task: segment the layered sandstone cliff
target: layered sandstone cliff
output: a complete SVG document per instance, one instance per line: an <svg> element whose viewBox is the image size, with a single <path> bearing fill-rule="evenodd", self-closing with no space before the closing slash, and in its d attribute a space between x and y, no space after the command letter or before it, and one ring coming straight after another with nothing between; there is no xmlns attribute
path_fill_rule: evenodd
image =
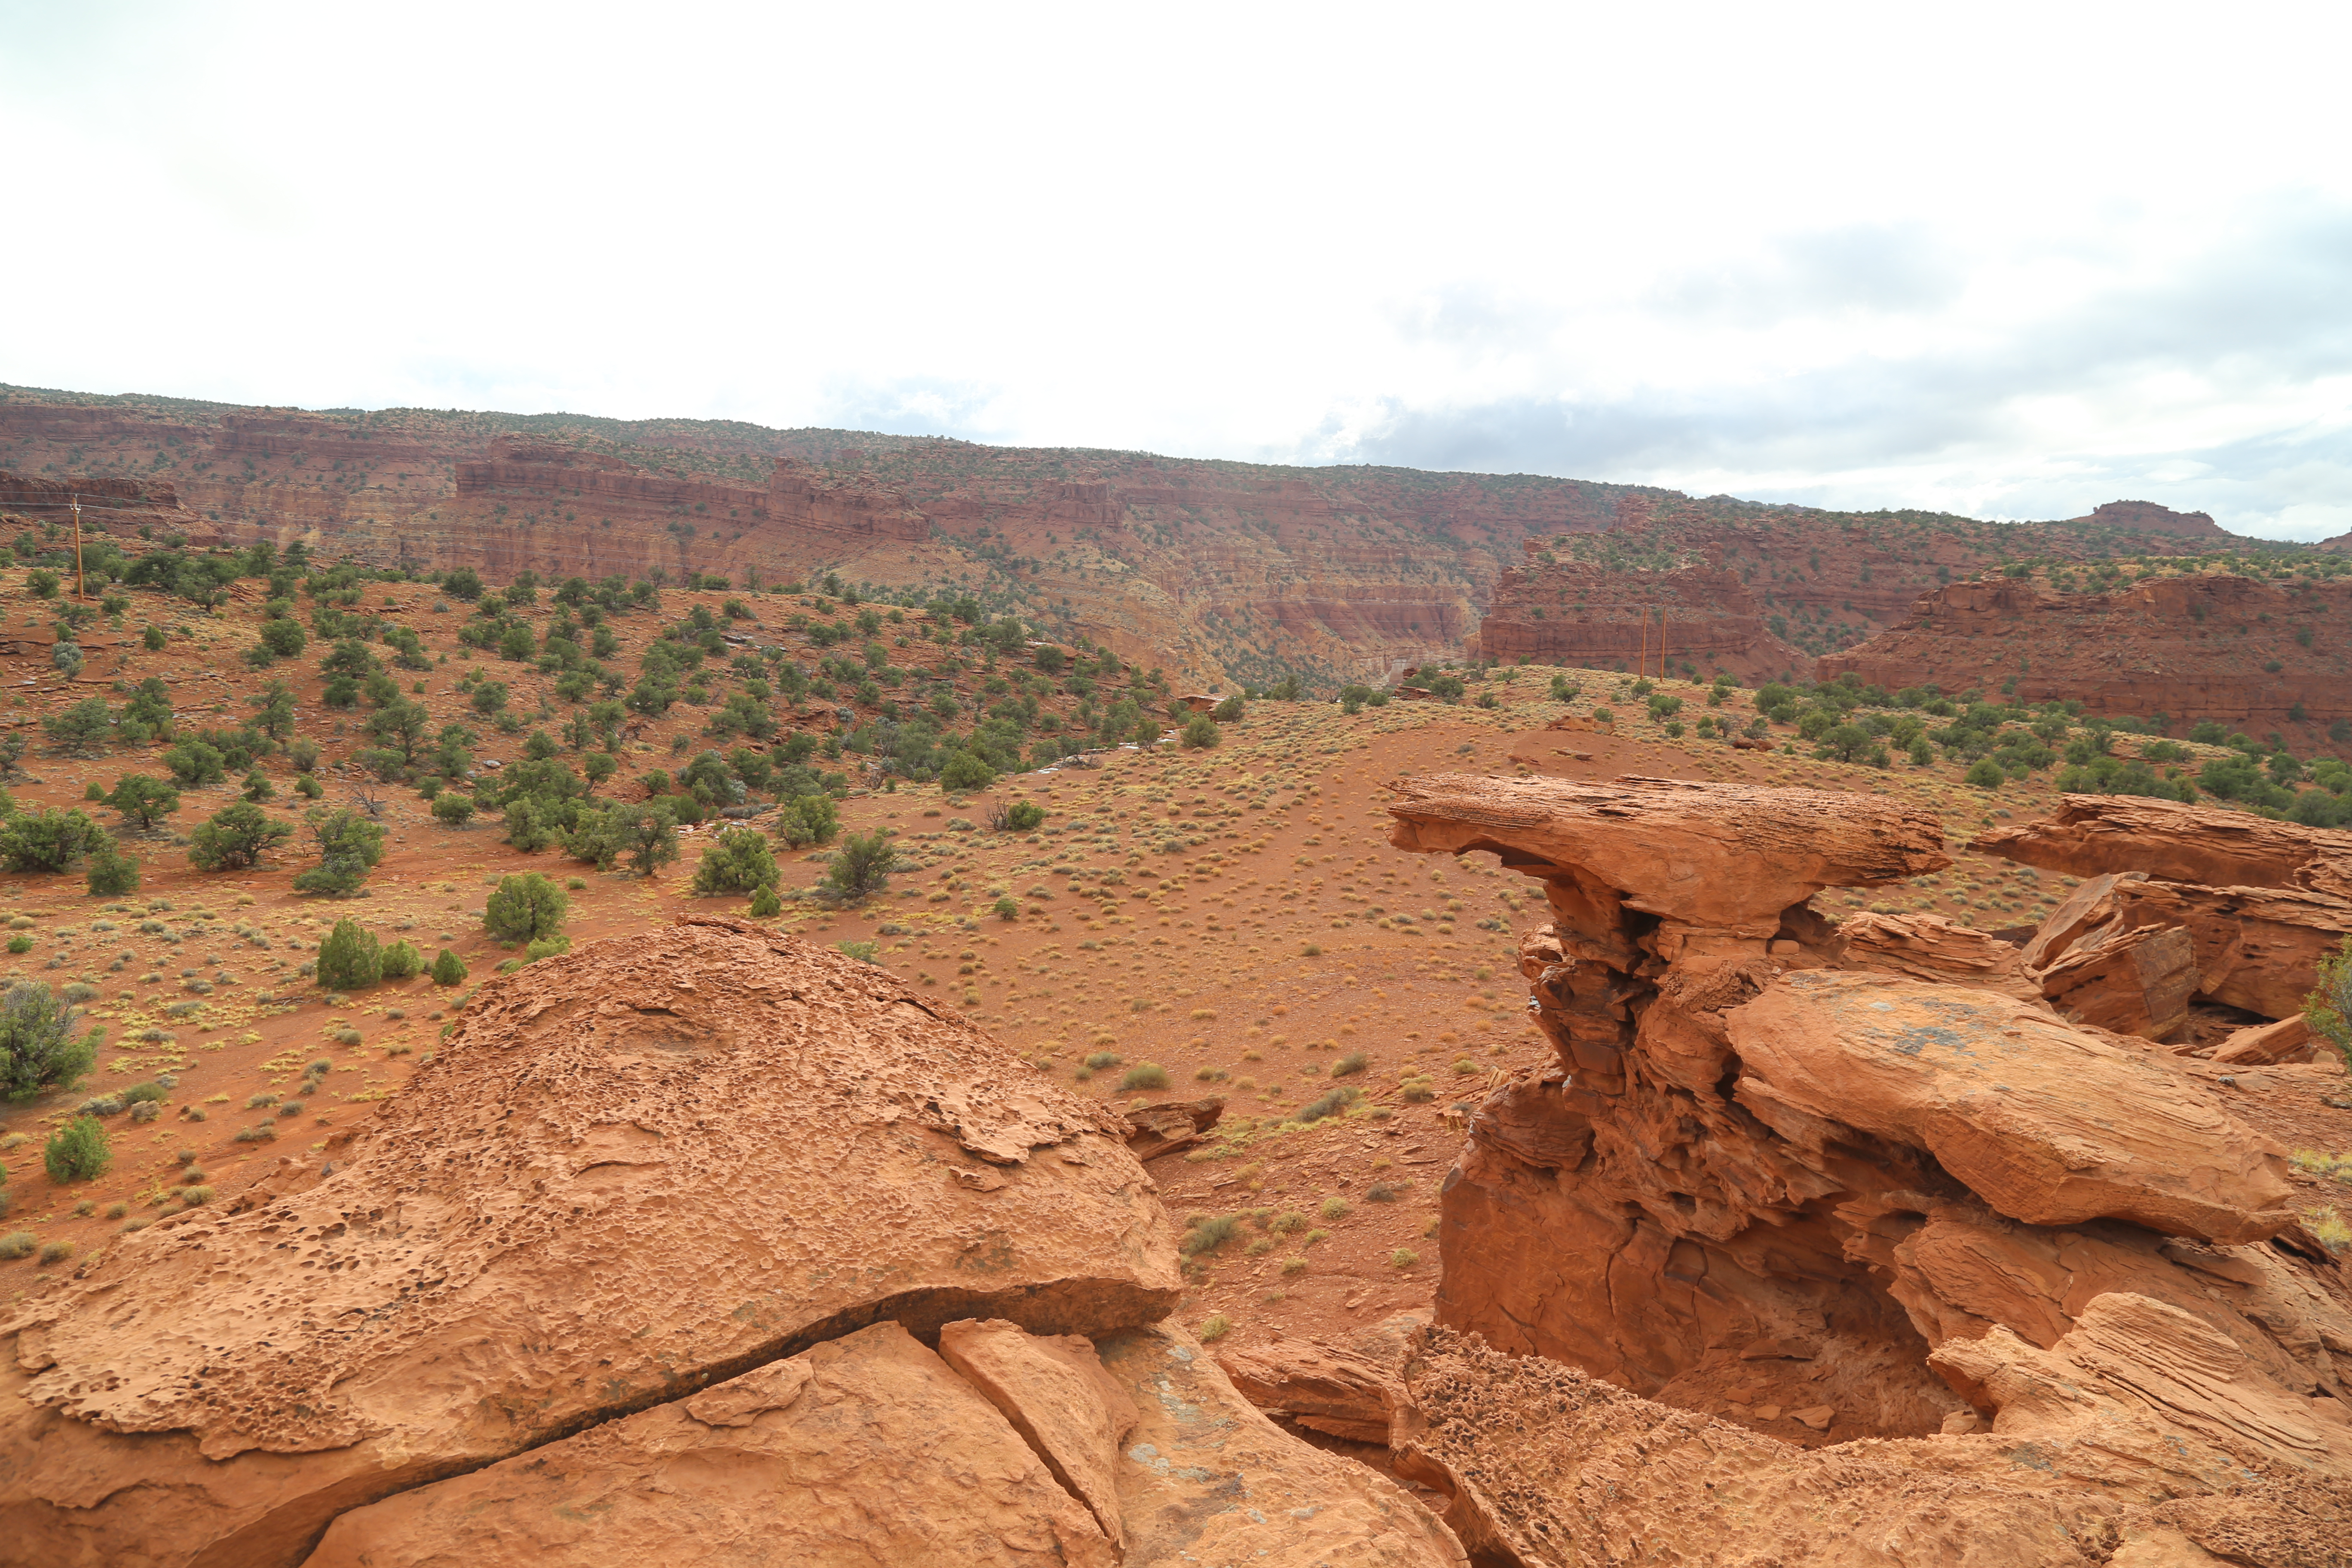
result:
<svg viewBox="0 0 2352 1568"><path fill-rule="evenodd" d="M2303 751L2337 720L2352 717L2352 645L2336 631L2352 607L2352 584L2304 582L2283 585L2223 573L2153 576L2110 593L2057 593L2027 579L1957 583L1920 598L1903 623L1847 651L1824 657L1818 667L1824 679L1850 671L1889 689L1936 683L1948 691L2013 689L2019 702L2078 699L2088 712L2120 717L2165 717L2176 725L2211 719L2231 731L2294 732Z"/></svg>
<svg viewBox="0 0 2352 1568"><path fill-rule="evenodd" d="M1688 666L1706 675L1720 670L1755 684L1810 670L1811 658L1769 632L1759 605L1737 575L1696 563L1664 570L1614 570L1585 562L1553 560L1538 542L1529 542L1528 565L1501 574L1470 648L1475 655L1496 661L1662 671Z"/></svg>

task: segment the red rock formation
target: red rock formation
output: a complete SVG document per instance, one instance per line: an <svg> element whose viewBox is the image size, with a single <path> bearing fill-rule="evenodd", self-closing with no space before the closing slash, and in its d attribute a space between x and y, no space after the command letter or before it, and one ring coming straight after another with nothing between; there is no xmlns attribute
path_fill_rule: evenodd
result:
<svg viewBox="0 0 2352 1568"><path fill-rule="evenodd" d="M182 506L171 483L101 478L56 482L0 470L0 513L15 513L37 522L70 525L78 499L81 525L87 535L131 531L145 526L159 533L176 533L199 543L217 542L217 530Z"/></svg>
<svg viewBox="0 0 2352 1568"><path fill-rule="evenodd" d="M1948 691L2002 689L2013 677L2016 700L2031 703L2076 698L2091 713L2188 721L2209 720L2255 734L2301 728L2304 750L2337 719L2352 717L2352 644L2334 631L2352 610L2352 584L2277 585L2227 574L2157 575L2111 594L2057 594L2020 579L1958 583L1920 598L1906 620L1848 651L1823 657L1818 668L1824 680L1850 671L1889 690L1935 683Z"/></svg>
<svg viewBox="0 0 2352 1568"><path fill-rule="evenodd" d="M1502 574L1470 648L1474 655L1506 663L1523 660L1555 665L1662 670L1669 661L1752 680L1790 677L1810 668L1811 658L1767 631L1758 605L1736 574L1698 564L1664 571L1612 570L1581 562L1544 562L1541 543L1529 542L1528 566Z"/></svg>
<svg viewBox="0 0 2352 1568"><path fill-rule="evenodd" d="M2352 900L2352 832L2305 827L2235 810L2123 795L2067 795L2049 816L1993 829L1978 836L1971 847L2042 869L2084 878L2135 871L2163 881L2296 889Z"/></svg>
<svg viewBox="0 0 2352 1568"><path fill-rule="evenodd" d="M2235 1117L2197 1064L2058 1017L2017 994L2019 973L1949 931L1832 928L1806 901L1823 886L1884 884L1944 863L1932 823L1880 797L1627 779L1614 787L1444 775L1398 785L1393 841L1408 849L1489 853L1545 884L1554 921L1521 944L1534 1016L1554 1041L1560 1065L1498 1089L1473 1112L1467 1146L1444 1191L1438 1320L1514 1352L1549 1355L1670 1403L1721 1399L1814 1409L1832 1434L1919 1435L1999 1402L1940 1356L2000 1327L2046 1351L2074 1331L2103 1291L2146 1298L2194 1317L2240 1354L2259 1399L2300 1406L2351 1393L2320 1344L2352 1330L2339 1275L2263 1240L2292 1224L2281 1148ZM2241 1283L2217 1293L2217 1268Z"/></svg>
<svg viewBox="0 0 2352 1568"><path fill-rule="evenodd" d="M0 1555L11 1562L235 1567L517 1562L597 1568L673 1561L1074 1563L1297 1560L1314 1551L1388 1568L1465 1568L1451 1536L1388 1480L1304 1446L1256 1414L1182 1331L1156 1326L1180 1293L1171 1232L1115 1112L1062 1092L960 1019L940 1016L883 971L739 921L706 919L587 948L485 986L436 1058L373 1121L222 1205L173 1215L21 1296L0 1321Z"/></svg>

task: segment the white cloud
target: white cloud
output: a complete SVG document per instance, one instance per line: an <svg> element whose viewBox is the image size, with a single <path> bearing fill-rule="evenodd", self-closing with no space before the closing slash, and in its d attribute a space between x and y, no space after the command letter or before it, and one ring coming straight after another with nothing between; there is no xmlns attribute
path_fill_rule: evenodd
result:
<svg viewBox="0 0 2352 1568"><path fill-rule="evenodd" d="M1200 455L1519 468L1780 498L2063 516L2126 493L2214 510L2227 527L2312 534L2352 528L2352 466L2341 416L2352 368L2352 195L2334 121L2336 13L2313 5L2238 14L2092 7L1517 8L825 8L92 6L0 5L0 143L10 146L16 210L40 222L0 254L12 317L7 381L315 405L451 405L854 426Z"/></svg>

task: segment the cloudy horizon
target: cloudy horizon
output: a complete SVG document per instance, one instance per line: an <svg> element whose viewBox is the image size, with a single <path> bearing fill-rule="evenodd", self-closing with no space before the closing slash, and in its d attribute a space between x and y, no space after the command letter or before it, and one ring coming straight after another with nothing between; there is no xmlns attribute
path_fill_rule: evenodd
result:
<svg viewBox="0 0 2352 1568"><path fill-rule="evenodd" d="M16 150L16 237L0 249L13 314L0 382L308 407L423 406L741 420L1208 458L1537 473L1843 508L1912 507L1999 518L2063 518L2125 497L2210 512L2232 532L2306 540L2352 531L2352 186L2330 119L2333 13L2287 5L2245 16L2115 7L1685 9L1638 16L1564 9L1189 8L1181 15L911 7L881 16L709 7L650 26L640 9L415 6L384 16L268 5L0 4L0 135Z"/></svg>

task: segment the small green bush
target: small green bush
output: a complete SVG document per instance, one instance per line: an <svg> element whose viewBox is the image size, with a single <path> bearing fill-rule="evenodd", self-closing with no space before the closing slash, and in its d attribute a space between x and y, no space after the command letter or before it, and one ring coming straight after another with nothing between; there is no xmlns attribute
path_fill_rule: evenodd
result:
<svg viewBox="0 0 2352 1568"><path fill-rule="evenodd" d="M1114 1053L1107 1051L1099 1051L1089 1055L1084 1060L1084 1065L1091 1070L1103 1070L1119 1065L1121 1058Z"/></svg>
<svg viewBox="0 0 2352 1568"><path fill-rule="evenodd" d="M105 1131L95 1117L85 1115L74 1118L52 1134L44 1146L44 1165L51 1180L60 1184L91 1179L104 1173L111 1162L110 1147Z"/></svg>
<svg viewBox="0 0 2352 1568"><path fill-rule="evenodd" d="M1213 1315L1202 1323L1196 1336L1200 1342L1206 1344L1214 1342L1223 1337L1230 1331L1232 1325L1230 1318L1226 1314L1219 1313Z"/></svg>
<svg viewBox="0 0 2352 1568"><path fill-rule="evenodd" d="M1351 1085L1333 1088L1298 1110L1292 1119L1301 1122L1311 1122L1341 1113L1360 1097L1360 1091Z"/></svg>
<svg viewBox="0 0 2352 1568"><path fill-rule="evenodd" d="M375 937L352 919L340 920L321 943L316 965L316 979L320 987L332 990L359 989L377 983L382 977L383 951Z"/></svg>
<svg viewBox="0 0 2352 1568"><path fill-rule="evenodd" d="M2001 766L1986 757L1971 766L1964 776L1966 783L1970 786L1989 791L2000 789L2007 780Z"/></svg>
<svg viewBox="0 0 2352 1568"><path fill-rule="evenodd" d="M781 914L782 910L782 900L775 886L772 884L763 884L754 889L750 903L749 912L754 919L767 919Z"/></svg>
<svg viewBox="0 0 2352 1568"><path fill-rule="evenodd" d="M1165 1068L1160 1065L1146 1062L1138 1064L1128 1069L1121 1081L1121 1089L1165 1089L1169 1084L1169 1076Z"/></svg>
<svg viewBox="0 0 2352 1568"><path fill-rule="evenodd" d="M50 1090L69 1088L89 1070L95 1059L97 1042L93 1037L74 1037L74 1009L42 983L27 981L13 984L0 997L0 1093L14 1100L26 1100Z"/></svg>
<svg viewBox="0 0 2352 1568"><path fill-rule="evenodd" d="M450 950L445 948L440 951L428 972L434 984L444 986L452 986L461 984L467 978L468 971L461 960Z"/></svg>
<svg viewBox="0 0 2352 1568"><path fill-rule="evenodd" d="M558 934L568 916L569 896L553 881L538 872L504 875L485 905L484 927L494 939L509 943L527 943Z"/></svg>
<svg viewBox="0 0 2352 1568"><path fill-rule="evenodd" d="M38 1247L37 1238L30 1232L17 1231L0 1237L0 1260L17 1260L32 1255Z"/></svg>
<svg viewBox="0 0 2352 1568"><path fill-rule="evenodd" d="M1005 810L1005 820L1009 829L1017 832L1029 832L1041 826L1046 815L1045 808L1032 802L1022 801L1011 804Z"/></svg>
<svg viewBox="0 0 2352 1568"><path fill-rule="evenodd" d="M1329 1071L1334 1078L1363 1072L1369 1065L1369 1057L1360 1050L1348 1054L1333 1064Z"/></svg>
<svg viewBox="0 0 2352 1568"><path fill-rule="evenodd" d="M394 941L383 949L380 963L380 977L387 981L406 979L418 973L423 965L422 954L414 944L404 939Z"/></svg>
<svg viewBox="0 0 2352 1568"><path fill-rule="evenodd" d="M1207 714L1195 713L1181 731L1181 745L1192 749L1213 749L1222 743L1222 734L1216 722Z"/></svg>
<svg viewBox="0 0 2352 1568"><path fill-rule="evenodd" d="M1187 1256L1195 1257L1215 1251L1234 1237L1241 1226L1243 1215L1223 1215L1213 1217L1202 1216L1189 1228L1179 1243L1179 1250Z"/></svg>

